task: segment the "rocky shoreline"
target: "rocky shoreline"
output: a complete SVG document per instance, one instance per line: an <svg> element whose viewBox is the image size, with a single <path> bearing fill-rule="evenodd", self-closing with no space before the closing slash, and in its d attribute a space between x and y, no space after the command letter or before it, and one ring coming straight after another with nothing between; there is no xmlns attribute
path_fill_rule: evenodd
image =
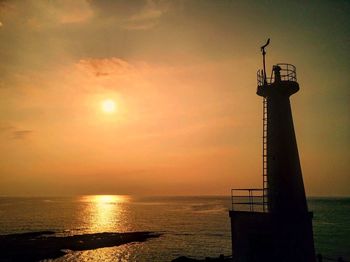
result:
<svg viewBox="0 0 350 262"><path fill-rule="evenodd" d="M232 262L232 258L231 256L227 256L221 255L218 257L207 257L204 259L200 260L184 256L181 256L171 261L172 262L208 262L206 261L215 262Z"/></svg>
<svg viewBox="0 0 350 262"><path fill-rule="evenodd" d="M79 251L88 250L106 247L111 247L133 242L142 242L148 239L158 237L162 234L147 231L141 232L113 233L101 233L87 234L68 236L53 236L57 232L51 231L41 231L39 232L33 232L16 234L0 235L0 261L29 261L27 262L37 261L45 259L53 259L58 258L66 254L63 250L67 249L74 251Z"/></svg>

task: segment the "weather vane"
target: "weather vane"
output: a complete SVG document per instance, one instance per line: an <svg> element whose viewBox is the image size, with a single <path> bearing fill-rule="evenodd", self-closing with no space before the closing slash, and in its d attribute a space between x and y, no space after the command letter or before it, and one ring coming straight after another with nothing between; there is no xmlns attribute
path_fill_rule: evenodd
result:
<svg viewBox="0 0 350 262"><path fill-rule="evenodd" d="M264 84L266 84L267 83L266 78L266 73L265 58L266 53L265 48L269 45L270 41L270 39L269 37L265 45L261 46L261 50L263 57L263 70Z"/></svg>

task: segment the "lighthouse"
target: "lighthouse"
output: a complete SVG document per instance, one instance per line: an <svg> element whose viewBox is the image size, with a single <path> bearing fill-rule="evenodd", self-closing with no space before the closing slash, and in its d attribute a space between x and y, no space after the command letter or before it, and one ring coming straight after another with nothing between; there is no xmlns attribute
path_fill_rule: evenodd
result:
<svg viewBox="0 0 350 262"><path fill-rule="evenodd" d="M290 97L299 91L295 66L284 63L274 65L269 76L266 71L265 61L266 49L270 40L261 48L263 59L263 69L257 71L257 95L263 98L263 131L262 164L263 168L262 175L262 188L232 189L232 208L229 212L231 223L233 262L255 262L259 261L280 262L316 262L314 247L312 225L312 212L308 211L297 144L294 127L290 101Z"/></svg>

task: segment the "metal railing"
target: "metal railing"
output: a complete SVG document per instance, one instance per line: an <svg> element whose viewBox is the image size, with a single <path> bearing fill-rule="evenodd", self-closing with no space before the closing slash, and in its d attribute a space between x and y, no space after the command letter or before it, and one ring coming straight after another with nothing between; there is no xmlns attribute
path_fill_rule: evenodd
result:
<svg viewBox="0 0 350 262"><path fill-rule="evenodd" d="M280 76L282 81L292 81L296 82L297 81L296 72L296 68L294 65L285 63L280 63L275 65L280 67ZM258 70L257 73L257 78L258 86L263 86L265 83L264 78L264 74L263 70ZM270 78L266 76L266 84L273 84L271 83L275 82L275 75L274 70L272 70Z"/></svg>
<svg viewBox="0 0 350 262"><path fill-rule="evenodd" d="M263 207L268 203L264 203L264 198L263 196L264 192L262 188L249 188L247 189L231 189L231 199L232 207L231 205L232 210L239 211L261 212L266 212L267 210L268 209Z"/></svg>
<svg viewBox="0 0 350 262"><path fill-rule="evenodd" d="M332 261L341 262L348 262L348 260L344 260L344 258L340 257L336 258L332 258L324 256L320 254L319 253L316 257L318 262Z"/></svg>

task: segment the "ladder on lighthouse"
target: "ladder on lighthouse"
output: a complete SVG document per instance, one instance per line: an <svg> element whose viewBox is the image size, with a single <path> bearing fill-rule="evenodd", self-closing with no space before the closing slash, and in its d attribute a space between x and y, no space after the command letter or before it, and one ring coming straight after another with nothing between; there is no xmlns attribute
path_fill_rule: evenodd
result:
<svg viewBox="0 0 350 262"><path fill-rule="evenodd" d="M268 116L267 99L265 96L263 99L263 189L262 198L263 212L267 212L268 210L268 179L267 175L268 171L267 146L267 138L268 120ZM267 85L266 71L265 60L266 51L265 49L269 44L270 43L270 39L268 39L265 45L262 46L261 49L263 57L263 69L262 73L263 81L263 85ZM261 82L261 78L260 76L260 80Z"/></svg>
<svg viewBox="0 0 350 262"><path fill-rule="evenodd" d="M268 186L267 167L267 130L268 126L267 111L267 98L264 97L263 100L263 166L263 191L262 198L263 212L267 212L268 194Z"/></svg>

